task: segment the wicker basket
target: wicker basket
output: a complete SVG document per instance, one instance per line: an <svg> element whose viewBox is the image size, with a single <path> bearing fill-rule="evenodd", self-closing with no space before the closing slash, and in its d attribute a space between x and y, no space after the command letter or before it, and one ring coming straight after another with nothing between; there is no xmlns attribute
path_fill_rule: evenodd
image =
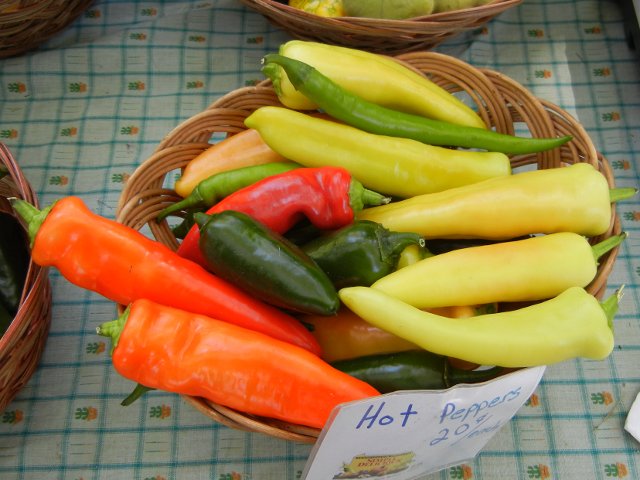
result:
<svg viewBox="0 0 640 480"><path fill-rule="evenodd" d="M609 164L596 150L585 130L568 114L554 105L535 97L514 80L494 71L477 69L455 58L432 52L416 52L395 57L411 67L428 74L434 81L452 92L464 91L475 102L479 112L486 123L505 133L514 133L514 128L526 126L537 137L571 134L575 139L556 150L537 154L514 156L511 161L514 168L550 168L578 162L591 163L603 173L613 188L614 180ZM244 129L243 120L255 109L261 106L280 104L269 82L265 81L254 87L244 87L229 93L213 103L204 111L190 118L169 132L153 154L137 168L128 181L122 193L117 210L117 220L138 229L146 225L157 239L175 249L178 243L166 221L157 223L154 219L163 208L179 199L173 190L166 188L172 181L177 169L183 168L191 159L210 146L209 141L213 133L233 134ZM256 418L212 403L200 398L185 397L190 404L212 419L234 428L260 432L285 439L306 442L314 442L320 431L268 419ZM614 249L601 260L596 278L588 288L596 297L602 297L618 251ZM620 224L615 212L609 229L604 235L593 239L594 243L620 231Z"/></svg>
<svg viewBox="0 0 640 480"><path fill-rule="evenodd" d="M378 53L393 54L429 50L451 37L480 27L502 12L519 4L523 0L493 0L481 6L448 12L444 12L405 20L390 20L350 17L327 18L305 12L274 0L240 0L240 2L264 15L271 23L297 38L362 49Z"/></svg>
<svg viewBox="0 0 640 480"><path fill-rule="evenodd" d="M39 361L47 339L51 318L51 290L47 270L30 262L18 311L9 328L0 339L0 413L4 410L28 381L35 370ZM14 214L9 203L4 200L11 197L22 198L37 207L38 203L36 196L21 172L10 151L0 142L0 164L8 168L9 175L0 180L0 210Z"/></svg>
<svg viewBox="0 0 640 480"><path fill-rule="evenodd" d="M87 9L93 0L0 0L0 58L5 58L22 54L35 48L65 28L83 12Z"/></svg>

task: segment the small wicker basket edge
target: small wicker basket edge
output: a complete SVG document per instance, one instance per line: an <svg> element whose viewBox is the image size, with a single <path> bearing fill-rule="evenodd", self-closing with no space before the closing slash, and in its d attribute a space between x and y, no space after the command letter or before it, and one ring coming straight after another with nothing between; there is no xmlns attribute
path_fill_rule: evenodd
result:
<svg viewBox="0 0 640 480"><path fill-rule="evenodd" d="M260 13L273 24L298 39L316 41L387 54L397 54L415 51L430 50L444 41L461 33L478 29L503 12L520 4L524 0L492 0L485 5L402 20L349 17L323 17L306 12L275 0L238 0L243 4Z"/></svg>
<svg viewBox="0 0 640 480"><path fill-rule="evenodd" d="M76 19L92 4L94 0L0 0L0 58L14 57L34 49L64 29Z"/></svg>
<svg viewBox="0 0 640 480"><path fill-rule="evenodd" d="M572 116L555 105L536 97L517 82L497 72L473 67L458 59L434 52L414 52L394 57L399 61L423 73L450 91L463 93L472 100L486 123L501 132L514 133L516 127L526 126L533 136L573 135L573 140L559 149L535 154L511 157L512 168L555 168L579 162L590 163L604 174L610 185L614 187L614 177L608 161L597 151L585 130ZM255 86L240 88L229 93L214 102L205 110L183 122L168 133L152 155L139 166L129 179L120 197L116 215L118 221L138 229L147 226L156 239L175 249L179 245L166 221L158 223L154 219L162 209L179 198L172 189L166 187L167 175L173 175L198 154L209 147L212 133L233 134L245 129L244 120L254 109L267 105L281 105L269 82L265 81ZM213 420L236 429L263 433L271 436L299 442L314 443L319 435L319 430L270 419L258 418L225 407L200 398L184 397L192 406ZM596 277L587 289L595 296L601 298L606 290L608 278L618 253L618 247L601 259ZM589 239L594 243L621 232L620 222L613 206L611 226L603 235Z"/></svg>
<svg viewBox="0 0 640 480"><path fill-rule="evenodd" d="M51 308L52 304L51 289L48 276L48 269L39 267L32 260L29 265L19 309L8 329L0 339L0 412L4 411L29 380L36 369L42 354L48 335L51 319ZM0 163L8 169L10 175L0 180L0 196L3 200L2 210L11 214L15 214L4 198L15 197L24 199L38 208L38 201L36 196L9 150L4 144L0 143Z"/></svg>

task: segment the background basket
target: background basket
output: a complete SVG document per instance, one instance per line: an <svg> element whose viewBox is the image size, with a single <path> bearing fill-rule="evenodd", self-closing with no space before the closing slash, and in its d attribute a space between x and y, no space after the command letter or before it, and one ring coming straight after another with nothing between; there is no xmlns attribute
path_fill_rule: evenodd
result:
<svg viewBox="0 0 640 480"><path fill-rule="evenodd" d="M51 318L51 292L47 269L39 267L30 261L19 309L9 328L0 339L0 413L4 410L31 377L36 368L45 345L49 330ZM22 198L38 208L38 200L6 146L0 143L0 164L8 168L10 175L0 180L0 209L15 215L9 203L2 198L16 197Z"/></svg>
<svg viewBox="0 0 640 480"><path fill-rule="evenodd" d="M390 20L349 17L327 18L305 12L274 0L240 0L240 2L264 15L271 23L287 32L296 38L362 49L378 53L393 54L429 50L450 37L478 28L506 10L520 4L523 0L492 0L486 5L454 11L435 14L404 20Z"/></svg>
<svg viewBox="0 0 640 480"><path fill-rule="evenodd" d="M410 67L429 76L433 81L455 94L465 96L473 102L484 121L501 132L512 134L526 128L536 137L573 135L572 141L553 151L511 157L513 169L534 168L541 169L558 167L579 162L590 163L603 173L613 188L615 182L608 161L599 155L586 132L574 118L553 104L535 97L517 82L495 71L478 69L452 57L432 52L417 52L394 57ZM267 105L281 105L269 82L265 81L256 86L241 88L229 93L213 103L204 111L186 120L169 133L151 156L140 165L129 179L121 195L117 209L117 220L137 229L148 227L156 239L175 249L178 243L166 221L156 222L155 218L162 209L180 199L170 187L177 172L196 156L210 146L211 134L233 134L245 129L243 121L256 108ZM207 401L200 398L184 397L190 404L212 419L234 428L259 432L286 439L305 442L314 442L319 434L318 430L250 416ZM601 259L596 277L587 289L601 299L618 251L617 247ZM621 231L619 220L614 210L611 225L606 233L591 240L595 243Z"/></svg>
<svg viewBox="0 0 640 480"><path fill-rule="evenodd" d="M0 0L0 59L24 53L35 48L66 27L73 21L91 4L93 0Z"/></svg>

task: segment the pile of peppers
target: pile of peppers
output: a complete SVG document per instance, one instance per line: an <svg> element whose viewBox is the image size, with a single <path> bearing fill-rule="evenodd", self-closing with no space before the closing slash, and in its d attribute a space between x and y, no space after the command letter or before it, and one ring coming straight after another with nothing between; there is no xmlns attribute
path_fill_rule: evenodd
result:
<svg viewBox="0 0 640 480"><path fill-rule="evenodd" d="M68 197L41 211L19 200L13 205L29 226L33 260L39 265L56 267L67 280L127 307L122 315L97 327L98 334L111 338L115 371L138 384L125 405L144 392L157 389L201 397L250 414L321 429L336 405L397 390L442 389L461 383L485 382L511 369L581 358L604 359L614 347L613 322L621 290L601 303L584 290L596 275L597 263L625 240L624 233L594 245L589 240L608 231L615 202L635 194L635 189L610 189L604 176L589 164L517 173L511 171L510 156L560 148L572 138L526 138L489 131L479 115L432 81L383 56L346 48L296 40L264 58L264 74L271 79L283 107L260 107L245 119L246 130L221 140L192 160L174 186L181 199L158 213L157 222L169 222L181 244L176 252L128 227L95 214L78 198Z"/></svg>

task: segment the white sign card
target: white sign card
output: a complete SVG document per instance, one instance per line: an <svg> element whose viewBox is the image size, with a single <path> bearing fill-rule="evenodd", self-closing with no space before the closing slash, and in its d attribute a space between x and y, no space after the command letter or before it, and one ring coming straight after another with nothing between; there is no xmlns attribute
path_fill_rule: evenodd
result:
<svg viewBox="0 0 640 480"><path fill-rule="evenodd" d="M516 371L490 381L473 385L462 385L439 391L401 391L346 404L336 407L313 448L302 476L303 480L336 480L354 478L387 478L395 480L410 480L474 458L496 432L510 420L531 395L541 380L545 367L535 367Z"/></svg>

